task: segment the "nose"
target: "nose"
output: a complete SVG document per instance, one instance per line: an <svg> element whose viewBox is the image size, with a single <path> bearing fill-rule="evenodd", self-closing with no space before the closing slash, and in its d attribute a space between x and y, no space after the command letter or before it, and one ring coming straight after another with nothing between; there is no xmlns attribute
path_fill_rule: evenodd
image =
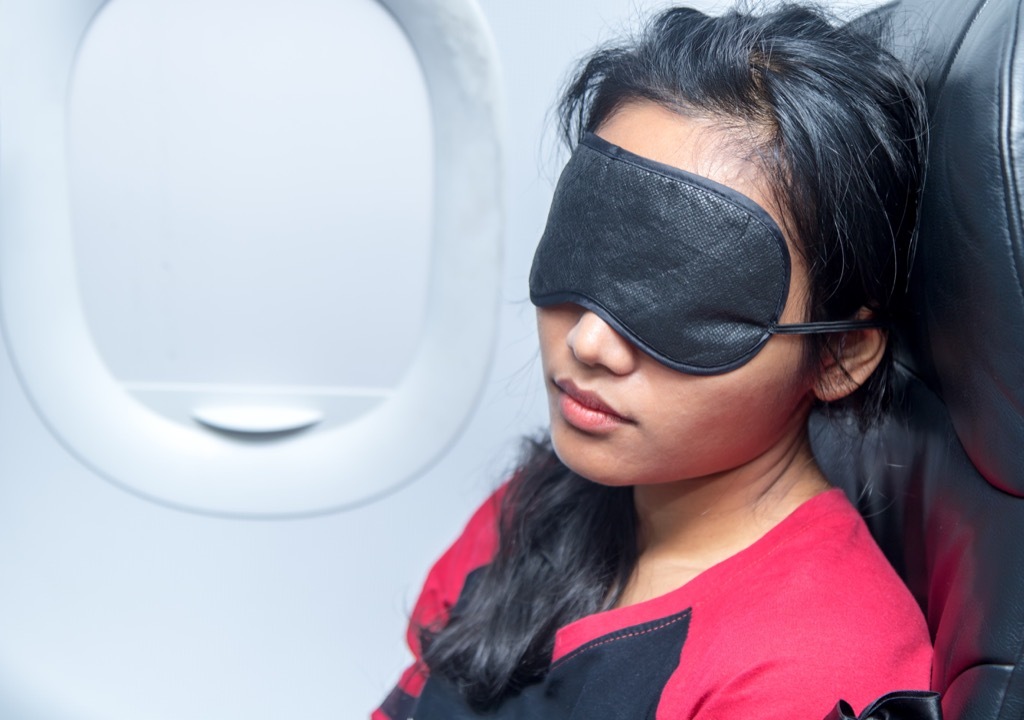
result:
<svg viewBox="0 0 1024 720"><path fill-rule="evenodd" d="M626 375L636 367L638 350L635 346L620 335L603 319L589 310L584 310L566 335L566 342L576 359L588 366L594 367L601 366L617 375Z"/></svg>

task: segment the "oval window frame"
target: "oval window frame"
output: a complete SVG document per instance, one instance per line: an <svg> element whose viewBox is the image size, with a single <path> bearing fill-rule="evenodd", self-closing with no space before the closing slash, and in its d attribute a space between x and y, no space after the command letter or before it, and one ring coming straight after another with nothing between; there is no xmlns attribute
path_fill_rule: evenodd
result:
<svg viewBox="0 0 1024 720"><path fill-rule="evenodd" d="M66 101L78 47L107 1L23 0L15 11L11 2L4 14L24 21L15 28L4 22L0 81L0 325L19 380L40 417L61 444L95 473L142 497L187 511L238 517L291 517L336 511L368 503L392 491L424 471L449 447L467 421L484 385L497 332L503 216L497 52L482 13L474 0L379 0L405 32L423 68L433 117L435 166L432 253L422 340L402 381L384 401L350 422L262 440L243 440L199 426L173 422L139 402L110 374L91 337L78 297L68 194Z"/></svg>

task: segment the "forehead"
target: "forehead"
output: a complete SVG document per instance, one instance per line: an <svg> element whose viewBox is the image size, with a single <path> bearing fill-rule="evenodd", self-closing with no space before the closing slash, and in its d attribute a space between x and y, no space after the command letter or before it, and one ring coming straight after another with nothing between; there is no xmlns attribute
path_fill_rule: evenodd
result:
<svg viewBox="0 0 1024 720"><path fill-rule="evenodd" d="M601 138L638 155L708 178L742 193L764 208L784 230L785 224L777 211L761 169L748 159L753 136L750 143L744 143L741 138L742 131L733 125L726 127L720 119L685 116L650 101L635 101L623 105L601 124L595 133Z"/></svg>

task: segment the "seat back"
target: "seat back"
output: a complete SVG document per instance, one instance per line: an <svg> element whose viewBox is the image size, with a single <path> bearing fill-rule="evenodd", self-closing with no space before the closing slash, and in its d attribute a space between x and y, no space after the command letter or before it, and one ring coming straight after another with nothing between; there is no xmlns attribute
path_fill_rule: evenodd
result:
<svg viewBox="0 0 1024 720"><path fill-rule="evenodd" d="M935 643L932 688L943 693L944 716L951 720L1006 720L1024 717L1024 541L1024 373L1024 197L1024 47L1020 0L903 0L880 10L893 16L903 58L924 78L931 126L929 160L922 206L920 236L912 273L908 319L898 334L900 384L892 416L862 438L849 419L812 420L812 438L823 469L858 505L882 547L924 608Z"/></svg>

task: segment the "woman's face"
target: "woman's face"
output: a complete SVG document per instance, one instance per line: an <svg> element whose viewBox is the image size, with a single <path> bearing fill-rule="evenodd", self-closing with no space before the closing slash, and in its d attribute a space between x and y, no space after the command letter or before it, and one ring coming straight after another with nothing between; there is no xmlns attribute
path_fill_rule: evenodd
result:
<svg viewBox="0 0 1024 720"><path fill-rule="evenodd" d="M538 325L543 366L549 400L552 440L557 454L569 468L596 482L611 485L651 484L715 476L737 470L757 474L769 471L806 439L806 419L812 403L815 378L806 368L802 339L791 336L773 336L752 360L729 373L707 376L689 375L670 369L637 349L596 315L574 304L538 309ZM640 102L624 106L599 128L597 135L638 155L702 175L743 193L765 208L783 228L757 168L729 148L736 129L724 133L709 121L686 118L652 103ZM808 274L791 245L792 268L791 287L780 322L802 322Z"/></svg>

